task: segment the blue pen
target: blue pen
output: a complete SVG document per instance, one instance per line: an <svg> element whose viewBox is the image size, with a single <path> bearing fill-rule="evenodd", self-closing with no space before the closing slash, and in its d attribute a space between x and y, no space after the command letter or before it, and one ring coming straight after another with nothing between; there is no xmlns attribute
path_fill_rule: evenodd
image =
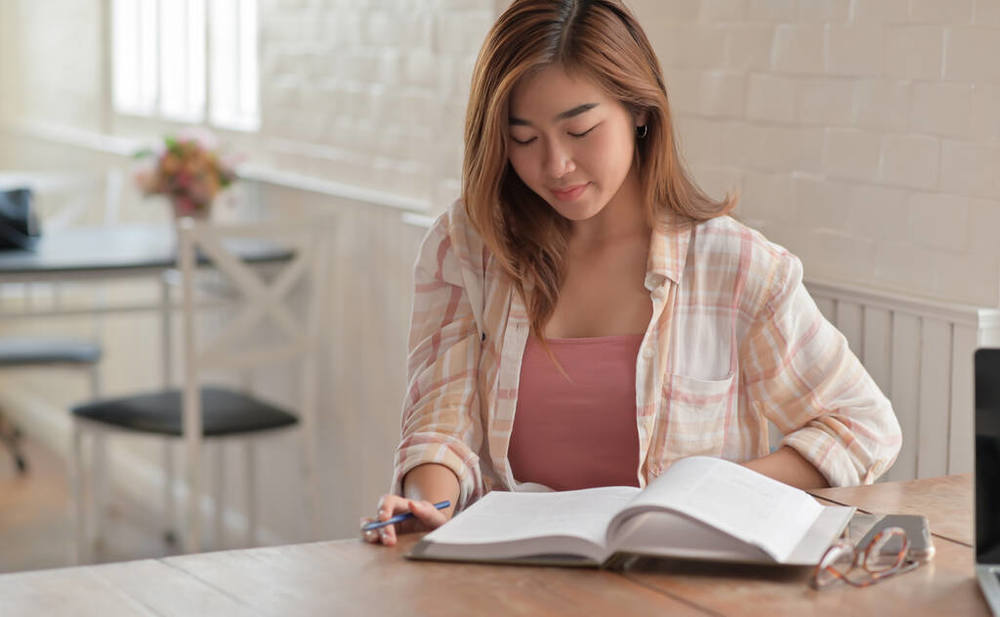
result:
<svg viewBox="0 0 1000 617"><path fill-rule="evenodd" d="M398 514L384 521L375 521L365 524L362 528L362 532L373 531L389 525L401 522L414 517L413 512L407 512ZM449 507L451 503L449 499L433 504L436 509L439 510Z"/></svg>

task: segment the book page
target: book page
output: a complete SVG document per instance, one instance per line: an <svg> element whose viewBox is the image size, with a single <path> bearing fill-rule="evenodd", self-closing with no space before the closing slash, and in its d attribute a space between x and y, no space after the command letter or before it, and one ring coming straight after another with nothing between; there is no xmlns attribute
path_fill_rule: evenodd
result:
<svg viewBox="0 0 1000 617"><path fill-rule="evenodd" d="M470 550L464 552L470 557L490 558L490 554L476 554L474 545L512 543L522 540L573 536L601 548L602 554L608 524L617 512L637 494L639 489L635 487L602 487L572 491L543 493L514 493L503 491L493 491L456 516L449 522L425 536L425 541L438 545L470 545ZM559 544L539 541L533 544L538 553L558 551Z"/></svg>
<svg viewBox="0 0 1000 617"><path fill-rule="evenodd" d="M712 457L690 457L676 462L661 476L656 479L626 507L625 511L614 520L610 534L630 515L640 512L665 508L688 516L761 548L776 561L783 562L807 533L824 508L806 493L755 472L735 463Z"/></svg>
<svg viewBox="0 0 1000 617"><path fill-rule="evenodd" d="M694 519L668 511L654 510L641 512L628 518L616 532L614 546L616 551L637 555L706 559L717 561L755 563L766 562L771 559L762 549L736 539Z"/></svg>

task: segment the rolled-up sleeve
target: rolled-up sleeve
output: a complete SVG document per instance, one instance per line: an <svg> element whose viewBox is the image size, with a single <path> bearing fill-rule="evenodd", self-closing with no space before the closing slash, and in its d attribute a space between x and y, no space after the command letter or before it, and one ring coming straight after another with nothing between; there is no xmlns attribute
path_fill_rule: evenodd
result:
<svg viewBox="0 0 1000 617"><path fill-rule="evenodd" d="M743 379L751 405L777 426L784 435L781 445L792 447L818 469L832 486L846 486L871 483L892 465L901 447L901 430L889 401L848 346L846 339L821 313L802 282L801 261L787 253L781 253L768 277L769 288L740 351Z"/></svg>
<svg viewBox="0 0 1000 617"><path fill-rule="evenodd" d="M477 370L481 340L461 271L461 263L448 230L448 214L439 218L424 240L414 270L415 287L409 339L408 370L408 388L403 405L401 435L394 462L393 492L401 494L403 477L414 467L427 463L441 464L454 472L460 483L459 510L480 496L483 487L478 453L483 437L477 388Z"/></svg>

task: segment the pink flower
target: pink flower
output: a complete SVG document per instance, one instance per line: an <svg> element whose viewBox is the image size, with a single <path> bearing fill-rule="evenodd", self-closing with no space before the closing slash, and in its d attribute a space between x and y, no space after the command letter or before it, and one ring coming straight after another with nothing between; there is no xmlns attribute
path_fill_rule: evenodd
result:
<svg viewBox="0 0 1000 617"><path fill-rule="evenodd" d="M163 194L172 199L177 216L207 212L218 193L237 178L233 161L222 159L216 151L218 141L209 131L195 126L181 131L175 136L167 136L157 148L137 153L138 157L152 159L152 164L135 171L134 176L137 185L146 195Z"/></svg>

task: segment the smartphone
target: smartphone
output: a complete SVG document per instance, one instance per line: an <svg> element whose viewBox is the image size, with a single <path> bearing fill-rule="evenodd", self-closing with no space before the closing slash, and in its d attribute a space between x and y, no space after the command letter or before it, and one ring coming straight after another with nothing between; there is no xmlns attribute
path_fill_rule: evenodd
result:
<svg viewBox="0 0 1000 617"><path fill-rule="evenodd" d="M856 546L865 547L877 533L888 527L901 527L906 533L910 543L907 558L922 563L929 561L933 558L935 551L926 517L921 515L910 515L893 514L880 516ZM895 554L901 549L900 542L894 540L884 545L882 553L887 554Z"/></svg>

